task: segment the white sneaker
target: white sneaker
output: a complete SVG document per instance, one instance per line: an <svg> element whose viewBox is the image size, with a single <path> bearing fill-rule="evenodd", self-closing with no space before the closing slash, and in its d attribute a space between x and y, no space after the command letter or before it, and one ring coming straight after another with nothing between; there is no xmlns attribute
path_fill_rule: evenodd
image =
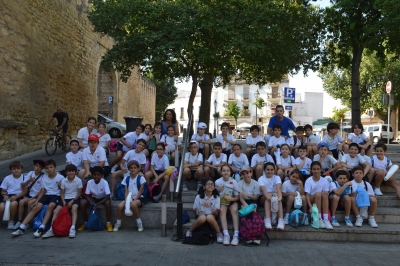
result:
<svg viewBox="0 0 400 266"><path fill-rule="evenodd" d="M262 244L261 243L261 240L255 240L252 242L258 245Z"/></svg>
<svg viewBox="0 0 400 266"><path fill-rule="evenodd" d="M23 235L24 234L24 230L23 230L19 228L17 230L12 233L11 232L12 236L16 236Z"/></svg>
<svg viewBox="0 0 400 266"><path fill-rule="evenodd" d="M115 224L113 230L115 232L119 231L119 229L121 226L121 224Z"/></svg>
<svg viewBox="0 0 400 266"><path fill-rule="evenodd" d="M43 236L42 234L42 238L49 238L54 236L54 232L52 230L48 230Z"/></svg>
<svg viewBox="0 0 400 266"><path fill-rule="evenodd" d="M266 218L265 220L264 218L264 223L266 230L272 230L271 219L270 218Z"/></svg>
<svg viewBox="0 0 400 266"><path fill-rule="evenodd" d="M111 173L113 173L117 170L118 166L119 165L114 165L111 169Z"/></svg>
<svg viewBox="0 0 400 266"><path fill-rule="evenodd" d="M357 227L361 227L363 222L363 219L361 217L357 217L359 218L356 218L355 226Z"/></svg>
<svg viewBox="0 0 400 266"><path fill-rule="evenodd" d="M351 218L345 218L344 220L347 227L351 227L349 228L353 227L353 225L350 219Z"/></svg>
<svg viewBox="0 0 400 266"><path fill-rule="evenodd" d="M323 221L326 229L331 230L333 229L332 225L328 219L327 219Z"/></svg>
<svg viewBox="0 0 400 266"><path fill-rule="evenodd" d="M21 224L22 223L18 221L15 225L13 229L15 230L18 229Z"/></svg>
<svg viewBox="0 0 400 266"><path fill-rule="evenodd" d="M138 228L138 231L141 232L144 230L143 223L142 222L137 224Z"/></svg>
<svg viewBox="0 0 400 266"><path fill-rule="evenodd" d="M71 228L69 232L69 238L75 238L76 232L76 230Z"/></svg>
<svg viewBox="0 0 400 266"><path fill-rule="evenodd" d="M271 223L271 224L275 226L276 224L277 226L277 212L272 212Z"/></svg>
<svg viewBox="0 0 400 266"><path fill-rule="evenodd" d="M304 225L307 226L309 225L309 221L308 216L306 213L305 216Z"/></svg>
<svg viewBox="0 0 400 266"><path fill-rule="evenodd" d="M222 244L223 242L223 234L221 233L220 232L217 236L217 242L218 244Z"/></svg>
<svg viewBox="0 0 400 266"><path fill-rule="evenodd" d="M381 188L375 188L374 191L375 195L378 196L383 196L383 194L380 189Z"/></svg>
<svg viewBox="0 0 400 266"><path fill-rule="evenodd" d="M199 191L199 190L202 186L203 185L198 183L197 186L197 191Z"/></svg>
<svg viewBox="0 0 400 266"><path fill-rule="evenodd" d="M239 240L238 236L233 236L232 240L230 244L233 246L237 246L239 244Z"/></svg>
<svg viewBox="0 0 400 266"><path fill-rule="evenodd" d="M154 201L159 201L161 199L162 195L163 194L159 194L159 195L153 197Z"/></svg>
<svg viewBox="0 0 400 266"><path fill-rule="evenodd" d="M290 224L289 223L289 217L285 216L284 219L285 226L286 225Z"/></svg>
<svg viewBox="0 0 400 266"><path fill-rule="evenodd" d="M326 229L326 227L323 219L321 217L319 220L319 227L322 229Z"/></svg>
<svg viewBox="0 0 400 266"><path fill-rule="evenodd" d="M281 219L281 217L278 221L277 231L278 230L282 230L283 231L285 227L285 223L284 219Z"/></svg>
<svg viewBox="0 0 400 266"><path fill-rule="evenodd" d="M230 236L228 235L224 235L223 241L223 245L228 246L230 245Z"/></svg>
<svg viewBox="0 0 400 266"><path fill-rule="evenodd" d="M9 221L8 224L7 229L10 230L14 230L15 223L13 222L15 221Z"/></svg>
<svg viewBox="0 0 400 266"><path fill-rule="evenodd" d="M378 228L378 226L375 220L375 219L370 217L368 220L368 224L372 227L374 228Z"/></svg>
<svg viewBox="0 0 400 266"><path fill-rule="evenodd" d="M336 227L340 227L340 225L337 220L336 218L332 218L331 223L332 226Z"/></svg>
<svg viewBox="0 0 400 266"><path fill-rule="evenodd" d="M38 228L36 232L35 230L34 236L38 238L42 236L43 234L43 230L44 232L43 228L39 228L39 230Z"/></svg>
<svg viewBox="0 0 400 266"><path fill-rule="evenodd" d="M182 187L183 187L183 191L186 192L188 191L187 185L184 183Z"/></svg>

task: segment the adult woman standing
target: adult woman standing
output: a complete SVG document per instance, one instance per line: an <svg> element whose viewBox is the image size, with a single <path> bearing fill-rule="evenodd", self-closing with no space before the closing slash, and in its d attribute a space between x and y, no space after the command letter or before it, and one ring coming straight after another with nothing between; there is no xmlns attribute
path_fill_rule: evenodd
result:
<svg viewBox="0 0 400 266"><path fill-rule="evenodd" d="M164 114L163 119L164 120L161 120L162 127L161 128L161 132L163 135L167 135L168 134L167 130L168 126L172 126L171 125L175 127L175 132L176 136L179 136L180 132L179 130L179 126L178 122L176 118L176 114L174 110L172 109L167 109Z"/></svg>
<svg viewBox="0 0 400 266"><path fill-rule="evenodd" d="M78 131L77 137L79 141L80 148L83 149L87 147L88 147L88 138L90 134L96 134L97 132L98 131L94 128L96 124L96 118L92 117L89 117L87 121L87 126L82 128Z"/></svg>

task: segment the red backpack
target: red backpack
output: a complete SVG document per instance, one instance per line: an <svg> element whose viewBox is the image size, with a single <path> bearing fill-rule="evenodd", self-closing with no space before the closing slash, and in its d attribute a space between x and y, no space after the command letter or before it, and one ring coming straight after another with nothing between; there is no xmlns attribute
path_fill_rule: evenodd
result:
<svg viewBox="0 0 400 266"><path fill-rule="evenodd" d="M60 211L57 216L53 223L52 228L54 235L60 237L64 237L69 235L69 231L72 224L71 217L69 213L69 209L68 206L64 206Z"/></svg>
<svg viewBox="0 0 400 266"><path fill-rule="evenodd" d="M257 240L261 240L265 238L266 236L267 240L267 247L269 242L269 241L264 224L263 218L256 212L255 213L254 211L249 214L241 218L240 219L240 228L239 232L240 234L240 239L243 241Z"/></svg>

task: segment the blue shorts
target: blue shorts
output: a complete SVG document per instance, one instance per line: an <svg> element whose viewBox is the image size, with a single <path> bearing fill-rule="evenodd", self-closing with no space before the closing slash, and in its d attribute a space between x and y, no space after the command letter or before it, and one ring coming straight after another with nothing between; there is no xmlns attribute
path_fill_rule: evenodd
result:
<svg viewBox="0 0 400 266"><path fill-rule="evenodd" d="M16 196L16 194L8 194L7 196L9 197ZM23 198L19 198L15 200L18 202L19 204L19 201Z"/></svg>
<svg viewBox="0 0 400 266"><path fill-rule="evenodd" d="M44 205L47 205L51 203L55 203L57 206L60 201L61 201L60 196L54 195L45 195L38 201Z"/></svg>
<svg viewBox="0 0 400 266"><path fill-rule="evenodd" d="M79 206L80 206L80 198L76 200L74 200L73 205L75 205L75 204ZM72 200L74 199L65 199L66 204L67 204ZM58 205L63 207L63 204L61 200L60 201L58 204Z"/></svg>

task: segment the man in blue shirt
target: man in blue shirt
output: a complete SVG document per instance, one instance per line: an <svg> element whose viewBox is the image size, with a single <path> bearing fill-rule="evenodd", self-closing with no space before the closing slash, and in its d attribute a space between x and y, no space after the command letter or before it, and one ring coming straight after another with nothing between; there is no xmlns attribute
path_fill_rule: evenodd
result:
<svg viewBox="0 0 400 266"><path fill-rule="evenodd" d="M273 129L274 125L278 124L282 126L282 131L281 135L285 137L286 139L292 136L289 136L288 130L290 129L294 131L295 131L296 128L292 121L288 118L283 115L284 113L284 107L281 105L277 105L275 111L276 115L271 118L268 125L267 134L272 135L273 133Z"/></svg>

